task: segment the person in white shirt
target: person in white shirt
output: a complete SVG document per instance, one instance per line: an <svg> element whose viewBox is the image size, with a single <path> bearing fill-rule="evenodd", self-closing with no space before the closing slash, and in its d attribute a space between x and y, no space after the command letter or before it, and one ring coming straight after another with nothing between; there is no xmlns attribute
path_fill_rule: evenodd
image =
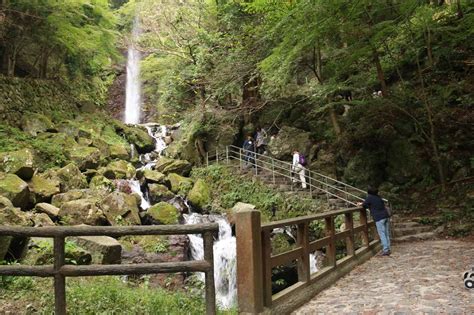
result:
<svg viewBox="0 0 474 315"><path fill-rule="evenodd" d="M300 154L298 150L294 150L293 152L292 171L298 174L302 185L302 188L305 189L307 187L305 175L305 170L304 166L300 163ZM293 179L293 182L296 182L296 179Z"/></svg>

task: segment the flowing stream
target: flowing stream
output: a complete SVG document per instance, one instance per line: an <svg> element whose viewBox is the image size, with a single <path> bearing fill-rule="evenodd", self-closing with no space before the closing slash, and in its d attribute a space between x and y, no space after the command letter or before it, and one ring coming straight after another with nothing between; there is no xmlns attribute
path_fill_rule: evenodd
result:
<svg viewBox="0 0 474 315"><path fill-rule="evenodd" d="M137 124L140 122L141 102L140 68L141 52L136 48L136 43L140 34L140 29L138 17L136 17L133 24L132 35L131 41L128 50L126 73L127 71L126 84L126 94L125 115L124 122L130 124Z"/></svg>

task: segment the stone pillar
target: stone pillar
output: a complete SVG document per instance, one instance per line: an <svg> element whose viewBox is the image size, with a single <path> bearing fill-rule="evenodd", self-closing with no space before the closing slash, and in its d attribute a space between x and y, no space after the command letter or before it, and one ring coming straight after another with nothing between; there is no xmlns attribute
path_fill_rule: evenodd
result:
<svg viewBox="0 0 474 315"><path fill-rule="evenodd" d="M263 278L261 238L261 227L260 212L255 210L253 205L240 203L234 207L234 216L236 224L237 252L237 280L238 300L239 314L257 314L263 312L263 289L262 280Z"/></svg>

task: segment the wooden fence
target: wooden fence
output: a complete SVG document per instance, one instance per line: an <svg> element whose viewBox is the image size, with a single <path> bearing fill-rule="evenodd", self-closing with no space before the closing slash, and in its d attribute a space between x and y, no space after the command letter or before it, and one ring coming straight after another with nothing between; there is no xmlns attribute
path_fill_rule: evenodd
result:
<svg viewBox="0 0 474 315"><path fill-rule="evenodd" d="M216 314L215 298L213 251L213 233L218 231L218 223L209 224L154 226L127 226L120 227L110 226L102 227L84 226L62 227L41 227L37 228L27 227L0 226L0 236L29 237L47 237L54 238L54 265L37 266L15 265L0 266L0 275L23 276L54 277L55 314L59 315L66 314L66 277L114 275L147 274L183 272L205 272L206 314ZM65 238L69 236L107 236L116 237L130 235L175 235L178 234L202 234L204 242L204 260L167 263L154 263L111 265L85 265L81 266L71 265L65 265Z"/></svg>
<svg viewBox="0 0 474 315"><path fill-rule="evenodd" d="M261 225L260 212L250 209L236 213L237 255L238 303L240 312L255 314L263 313L282 314L288 313L308 300L359 264L370 258L380 247L380 242L376 239L375 226L373 221L368 222L367 211L360 208L351 208L268 223ZM275 294L272 294L272 268L285 265L296 261L298 282ZM283 228L288 226L296 227L296 247L281 254L272 254L271 234L275 228ZM325 248L326 266L314 274L310 274L310 253ZM310 224L314 221L324 221L324 237L310 241ZM345 241L346 255L340 259L336 259L336 245L337 241ZM336 216L344 216L345 230L336 233L335 226L335 220ZM360 235L362 246L356 250L355 240ZM359 213L359 221L354 224L354 213Z"/></svg>

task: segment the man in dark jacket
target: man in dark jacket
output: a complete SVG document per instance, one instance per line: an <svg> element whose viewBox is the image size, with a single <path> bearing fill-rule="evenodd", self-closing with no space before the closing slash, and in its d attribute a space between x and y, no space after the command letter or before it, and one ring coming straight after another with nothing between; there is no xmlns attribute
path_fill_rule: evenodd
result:
<svg viewBox="0 0 474 315"><path fill-rule="evenodd" d="M369 209L372 217L375 222L378 234L380 238L383 248L382 255L387 256L391 253L390 247L389 224L389 214L386 209L384 202L378 194L378 190L370 186L368 190L368 195L364 202L360 204L364 209Z"/></svg>
<svg viewBox="0 0 474 315"><path fill-rule="evenodd" d="M255 166L255 144L253 139L251 135L248 135L246 140L244 142L242 147L244 151L244 158L248 167L248 165L252 166Z"/></svg>

